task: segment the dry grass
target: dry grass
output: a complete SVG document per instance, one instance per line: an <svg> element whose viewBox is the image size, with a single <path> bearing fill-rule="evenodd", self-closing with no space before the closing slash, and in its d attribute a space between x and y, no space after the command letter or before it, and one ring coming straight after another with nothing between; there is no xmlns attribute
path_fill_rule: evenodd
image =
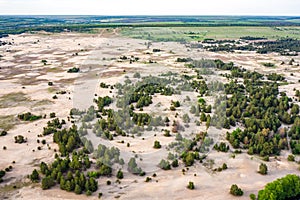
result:
<svg viewBox="0 0 300 200"><path fill-rule="evenodd" d="M2 96L1 98L0 96L0 108L16 107L17 106L23 105L31 101L23 92L14 92Z"/></svg>
<svg viewBox="0 0 300 200"><path fill-rule="evenodd" d="M35 183L19 181L16 182L12 184L6 185L2 187L0 187L0 199L8 199L12 196L10 195L15 192L21 188L30 186L31 185L32 187L36 187L40 184Z"/></svg>
<svg viewBox="0 0 300 200"><path fill-rule="evenodd" d="M61 67L62 68L57 67L53 67L51 68L47 68L45 71L48 73L55 73L64 72L65 70Z"/></svg>
<svg viewBox="0 0 300 200"><path fill-rule="evenodd" d="M36 85L40 83L47 82L47 80L45 79L36 79L35 77L32 77L28 78L23 78L18 80L17 83L23 85Z"/></svg>
<svg viewBox="0 0 300 200"><path fill-rule="evenodd" d="M46 105L54 104L54 102L50 100L47 99L43 99L43 100L35 102L33 104L31 107L33 108Z"/></svg>
<svg viewBox="0 0 300 200"><path fill-rule="evenodd" d="M5 116L0 116L0 129L7 130L9 130L13 128L17 123L17 121L14 115L3 115Z"/></svg>

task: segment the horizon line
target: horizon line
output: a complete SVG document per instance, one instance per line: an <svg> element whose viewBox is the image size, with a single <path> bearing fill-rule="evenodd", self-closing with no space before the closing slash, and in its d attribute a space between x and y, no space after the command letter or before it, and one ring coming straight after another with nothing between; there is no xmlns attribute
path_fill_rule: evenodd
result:
<svg viewBox="0 0 300 200"><path fill-rule="evenodd" d="M107 15L89 14L0 14L0 16L88 16L115 17L124 17L128 16L135 17L203 17L207 16L216 17L220 16L233 17L279 17L300 17L300 15L284 15L282 14L278 15L256 14L214 14L194 15L178 14L174 15L166 14L167 15L161 14L136 14L123 14L115 15L111 14Z"/></svg>

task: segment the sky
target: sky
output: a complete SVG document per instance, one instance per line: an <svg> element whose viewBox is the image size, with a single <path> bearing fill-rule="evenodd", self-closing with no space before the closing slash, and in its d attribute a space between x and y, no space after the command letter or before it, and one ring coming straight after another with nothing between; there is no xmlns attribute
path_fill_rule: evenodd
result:
<svg viewBox="0 0 300 200"><path fill-rule="evenodd" d="M300 16L300 0L0 0L0 15L270 15L293 16Z"/></svg>

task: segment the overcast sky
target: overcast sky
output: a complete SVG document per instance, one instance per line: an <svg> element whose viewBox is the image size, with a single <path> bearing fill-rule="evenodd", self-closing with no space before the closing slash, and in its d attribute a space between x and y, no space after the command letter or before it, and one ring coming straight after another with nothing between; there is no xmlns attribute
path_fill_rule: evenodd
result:
<svg viewBox="0 0 300 200"><path fill-rule="evenodd" d="M300 16L300 0L0 0L0 15L15 14L20 14L31 15L35 14L44 15L293 15Z"/></svg>

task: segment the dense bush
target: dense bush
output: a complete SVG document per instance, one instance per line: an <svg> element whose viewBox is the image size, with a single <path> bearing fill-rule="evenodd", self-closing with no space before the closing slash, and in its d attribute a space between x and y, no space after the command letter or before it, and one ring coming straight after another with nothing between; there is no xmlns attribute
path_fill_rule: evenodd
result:
<svg viewBox="0 0 300 200"><path fill-rule="evenodd" d="M295 199L299 199L300 195L300 186L299 188L300 182L300 177L296 175L290 174L291 175L286 175L285 177L278 179L272 182L267 184L264 189L259 191L258 194L258 200L267 200L265 199L272 200L276 200Z"/></svg>

